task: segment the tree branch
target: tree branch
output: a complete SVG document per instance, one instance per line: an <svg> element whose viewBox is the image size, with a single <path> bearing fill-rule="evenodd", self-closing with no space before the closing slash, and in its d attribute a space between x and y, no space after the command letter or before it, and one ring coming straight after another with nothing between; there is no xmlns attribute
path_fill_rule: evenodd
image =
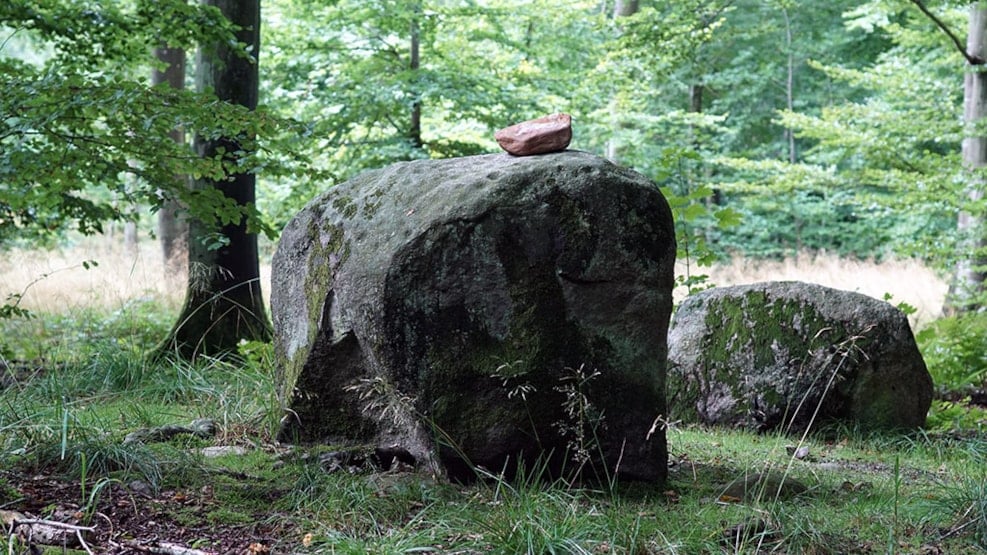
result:
<svg viewBox="0 0 987 555"><path fill-rule="evenodd" d="M29 544L38 526L49 529L57 529L69 531L74 533L79 544L86 552L89 555L94 555L92 551L87 544L83 536L83 532L92 532L97 529L93 526L82 526L50 520L29 518L25 519L13 519L10 525L10 538L8 542L8 552L14 553L13 547L15 535L14 530L20 526L26 526L29 528L28 539ZM40 534L44 539L37 542L46 545L58 545L50 540L59 539L46 529Z"/></svg>
<svg viewBox="0 0 987 555"><path fill-rule="evenodd" d="M923 4L921 0L909 0L921 11L939 27L951 40L957 49L970 65L985 65L985 60L979 57L969 54L962 42L952 31L948 26L936 16Z"/></svg>

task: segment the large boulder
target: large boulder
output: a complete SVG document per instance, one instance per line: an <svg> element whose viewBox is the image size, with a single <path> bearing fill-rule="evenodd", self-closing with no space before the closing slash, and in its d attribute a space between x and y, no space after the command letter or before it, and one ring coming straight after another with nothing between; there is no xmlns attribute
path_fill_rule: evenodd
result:
<svg viewBox="0 0 987 555"><path fill-rule="evenodd" d="M933 385L905 315L890 304L864 295L801 282L773 282L711 289L687 298L676 311L669 334L669 404L672 419L764 431L778 429L795 432L837 422L872 430L922 427L932 400Z"/></svg>
<svg viewBox="0 0 987 555"><path fill-rule="evenodd" d="M665 339L671 310L675 245L670 209L655 185L643 176L588 154L569 152L519 158L505 154L401 163L362 175L327 191L304 208L285 228L273 260L272 303L280 396L288 415L281 432L282 440L371 445L406 450L418 463L469 480L474 465L509 473L523 460L528 469L542 461L553 473L578 468L650 481L664 480L667 459L664 432L655 424L664 413Z"/></svg>

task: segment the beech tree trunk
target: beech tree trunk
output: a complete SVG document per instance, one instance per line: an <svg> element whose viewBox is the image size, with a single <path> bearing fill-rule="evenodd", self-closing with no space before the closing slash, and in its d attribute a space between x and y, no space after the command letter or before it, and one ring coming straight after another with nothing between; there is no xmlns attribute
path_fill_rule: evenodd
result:
<svg viewBox="0 0 987 555"><path fill-rule="evenodd" d="M219 230L228 242L217 249L203 240L217 230L209 223L193 220L189 224L188 284L185 305L164 348L183 358L193 358L202 354L216 355L235 350L240 340L271 340L271 331L260 289L257 236L248 232L245 220L224 226ZM237 41L250 46L251 58L244 58L222 43L200 50L197 58L196 89L201 92L211 89L220 100L256 109L258 97L258 65L260 18L260 0L205 0L205 4L214 6L239 29ZM256 175L249 173L232 173L222 181L196 180L191 186L215 188L242 206L255 202ZM216 157L221 151L232 158L242 149L236 137L209 139L196 136L192 144L198 156Z"/></svg>
<svg viewBox="0 0 987 555"><path fill-rule="evenodd" d="M185 273L187 250L187 224L179 217L182 211L181 204L172 199L165 199L158 212L157 231L165 265L166 279ZM153 69L151 77L152 86L167 84L175 89L184 89L186 56L184 49L178 48L158 47L154 52L156 59L168 65L163 70ZM184 143L184 132L180 129L173 129L169 135L178 145Z"/></svg>
<svg viewBox="0 0 987 555"><path fill-rule="evenodd" d="M418 74L417 73L420 68L420 28L419 19L421 16L421 5L416 3L413 8L410 30L410 37L409 68L414 76ZM412 91L415 96L412 103L409 133L409 140L415 148L421 148L423 145L421 134L421 123L422 109L420 92L416 86Z"/></svg>
<svg viewBox="0 0 987 555"><path fill-rule="evenodd" d="M619 108L615 99L610 102L611 127L613 134L606 144L606 158L615 163L619 163L620 151L619 141L616 135L621 127ZM613 18L616 20L623 17L627 17L635 14L639 8L639 4L638 0L616 0L613 12Z"/></svg>
<svg viewBox="0 0 987 555"><path fill-rule="evenodd" d="M987 3L977 2L971 5L966 50L968 65L964 83L964 120L968 134L962 141L962 156L964 168L969 178L967 196L971 204L983 200L985 184L984 172L987 167L987 138L982 131L974 131L974 125L979 123L987 114L987 75L984 63L987 53ZM985 215L982 210L975 212L961 211L958 217L957 227L963 242L961 257L957 264L947 303L947 312L953 313L974 310L984 305L985 281L987 277L987 227L985 223Z"/></svg>
<svg viewBox="0 0 987 555"><path fill-rule="evenodd" d="M137 256L139 249L139 242L137 220L136 222L137 214L130 210L129 219L125 221L123 233L124 237L124 252L129 257Z"/></svg>
<svg viewBox="0 0 987 555"><path fill-rule="evenodd" d="M790 112L794 110L794 81L795 61L793 49L793 39L790 15L786 7L782 7L782 12L785 23L785 29L787 60L786 89L786 109ZM788 148L788 162L794 165L797 161L797 155L794 131L790 128L786 128L784 133Z"/></svg>
<svg viewBox="0 0 987 555"><path fill-rule="evenodd" d="M638 11L639 5L639 0L616 0L614 10L614 18L629 16L634 14Z"/></svg>

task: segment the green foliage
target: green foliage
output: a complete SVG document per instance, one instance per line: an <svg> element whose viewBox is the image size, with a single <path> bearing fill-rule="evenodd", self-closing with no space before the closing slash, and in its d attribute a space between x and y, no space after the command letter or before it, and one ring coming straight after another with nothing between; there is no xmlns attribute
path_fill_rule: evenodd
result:
<svg viewBox="0 0 987 555"><path fill-rule="evenodd" d="M794 107L780 111L775 123L793 130L801 143L800 163L784 165L737 159L724 162L734 175L744 177L724 187L733 194L751 195L753 184L759 183L776 196L744 203L752 213L751 224L791 248L819 248L859 256L880 256L889 250L918 254L948 267L956 255L955 213L964 199L962 180L958 180L961 131L960 123L962 87L958 72L959 54L943 46L938 30L917 10L905 3L870 2L846 12L847 33L871 37L883 48L857 66L837 60L808 62L808 68L847 92L845 98L809 108ZM770 255L782 248L760 239L747 228L737 242L751 242ZM962 24L962 11L953 9L944 15L953 24Z"/></svg>
<svg viewBox="0 0 987 555"><path fill-rule="evenodd" d="M676 276L677 286L686 287L689 294L709 287L707 275L699 273L692 266L708 267L717 260L718 254L713 245L718 234L741 223L740 215L732 208L717 205L715 201L715 191L708 186L697 182L695 176L703 166L700 155L692 150L668 148L662 154L662 165L657 177L663 193L670 206L676 225L677 258L686 268Z"/></svg>
<svg viewBox="0 0 987 555"><path fill-rule="evenodd" d="M838 87L829 76L819 70L817 64L842 64L854 67L866 66L889 45L887 34L881 29L866 30L846 27L846 13L860 4L854 0L839 0L827 2L740 0L731 3L712 39L698 55L701 64L696 72L698 79L707 85L707 109L713 113L729 115L729 132L717 136L718 152L728 152L754 160L788 160L791 153L786 126L776 118L778 110L790 108L801 113L817 113L821 109L842 99L854 100L859 97L858 89ZM796 158L811 142L796 137L794 142Z"/></svg>
<svg viewBox="0 0 987 555"><path fill-rule="evenodd" d="M16 240L43 241L71 228L89 234L101 232L105 221L122 219L136 203L158 207L164 199L177 199L189 208L192 217L220 224L248 217L256 229L265 228L253 206L236 206L227 198L187 187L181 175L221 179L233 173L257 171L262 166L275 174L279 166L258 155L199 158L186 146L174 143L168 135L175 128L204 137L233 137L244 152L263 151L260 142L275 139L285 124L263 111L253 113L243 108L218 101L210 95L147 85L153 47L163 44L190 49L199 43L230 43L235 29L213 8L183 1L83 4L68 2L43 5L15 0L0 7L0 116L0 246ZM41 47L46 56L25 56L23 51Z"/></svg>
<svg viewBox="0 0 987 555"><path fill-rule="evenodd" d="M939 389L950 391L962 391L969 387L981 388L987 385L987 315L980 313L971 313L939 319L918 333L916 339L934 382Z"/></svg>
<svg viewBox="0 0 987 555"><path fill-rule="evenodd" d="M9 0L0 9L0 22L12 29L30 34L37 40L47 42L52 52L52 57L69 66L94 69L109 61L117 63L137 59L147 52L147 47L162 44L187 48L223 34L229 34L232 28L216 9L180 1L137 0L133 2L101 2L97 3L51 2L40 3L29 0Z"/></svg>
<svg viewBox="0 0 987 555"><path fill-rule="evenodd" d="M23 295L19 293L12 293L7 295L4 304L0 305L0 320L15 318L30 318L31 315L29 311L19 306L21 300Z"/></svg>
<svg viewBox="0 0 987 555"><path fill-rule="evenodd" d="M593 20L586 2L557 2L544 0L484 8L467 3L436 0L407 1L381 0L371 2L347 0L316 5L295 0L275 2L267 24L267 67L261 86L270 92L270 103L281 114L307 122L311 126L299 147L310 156L318 174L265 183L261 201L276 222L283 223L318 191L365 170L404 160L477 154L494 150L493 130L523 119L577 107L567 93L578 81L576 76L595 61L588 55L594 51ZM412 67L412 35L418 39L418 66ZM413 113L420 113L420 130L413 125Z"/></svg>
<svg viewBox="0 0 987 555"><path fill-rule="evenodd" d="M901 301L893 305L899 310L906 316L911 316L917 313L918 309L914 306L904 301ZM891 303L894 297L891 293L885 292L882 298L885 302Z"/></svg>
<svg viewBox="0 0 987 555"><path fill-rule="evenodd" d="M867 29L848 26L843 14L859 3L848 1L820 3L743 0L739 2L686 2L643 5L638 14L612 22L611 39L602 43L604 56L576 93L587 116L577 122L590 128L588 144L598 152L616 150L620 162L657 178L675 207L681 255L688 249L700 266L729 251L777 257L799 247L869 257L910 246L918 230L918 243L943 229L940 220L921 219L929 210L903 218L895 203L898 194L873 186L860 191L860 181L846 176L834 181L831 168L788 163L807 157L816 138L793 136L793 124L777 116L782 109L808 117L841 102L857 102L866 95L864 86L841 87L820 63L856 68L869 66L892 45L885 27ZM694 289L704 281L689 268L682 282Z"/></svg>
<svg viewBox="0 0 987 555"><path fill-rule="evenodd" d="M926 428L934 432L959 432L982 431L987 422L987 410L972 404L969 396L956 401L933 400L926 423Z"/></svg>
<svg viewBox="0 0 987 555"><path fill-rule="evenodd" d="M829 252L848 257L881 259L885 256L919 248L913 238L926 237L934 232L946 234L956 225L944 215L923 219L921 214L905 216L889 207L890 199L874 200L863 198L860 193L842 189L827 189L812 187L803 187L790 191L775 191L774 195L756 194L728 197L729 202L743 205L737 210L742 216L737 227L724 233L716 244L719 248L757 258L780 258L796 256L800 252Z"/></svg>
<svg viewBox="0 0 987 555"><path fill-rule="evenodd" d="M943 230L939 220L900 218L897 185L910 186L917 170L927 176L954 163L956 129L940 114L955 113L955 87L947 90L953 68L929 55L914 63L935 33L882 3L743 0L643 3L637 14L615 20L596 2L491 2L483 6L440 0L309 3L298 0L275 0L265 4L261 86L269 107L254 114L192 93L146 87L149 48L163 43L187 48L231 40L234 29L212 9L178 0L101 3L94 6L55 2L40 8L19 0L0 9L0 28L9 31L0 48L0 83L8 92L0 102L0 139L4 145L0 169L0 242L52 240L68 224L85 232L99 232L104 221L123 218L132 205L178 198L195 217L224 224L246 216L257 230L277 228L317 192L362 170L413 158L467 155L495 150L491 131L515 121L559 110L572 112L577 126L573 147L616 154L620 162L663 181L668 168L667 151L692 152L704 162L673 195L687 197L708 190L721 204L701 218L696 197L680 223L699 257L734 249L771 256L799 246L872 257L902 236L924 238ZM262 171L259 206L237 206L213 192L187 189L177 175L214 178L241 171ZM799 182L798 171L765 181L762 168L711 165L714 153L735 161L761 162L795 157L843 172L837 184ZM222 153L205 161L167 140L167 132L178 126L204 137L234 136L250 157ZM886 137L915 131L919 148L901 164ZM746 214L748 224L731 229L713 222L736 219L734 214ZM880 82L900 65L908 78ZM873 159L899 173L874 173ZM412 64L413 37L418 46L418 64ZM937 217L950 207L936 201ZM893 232L884 224L898 215Z"/></svg>

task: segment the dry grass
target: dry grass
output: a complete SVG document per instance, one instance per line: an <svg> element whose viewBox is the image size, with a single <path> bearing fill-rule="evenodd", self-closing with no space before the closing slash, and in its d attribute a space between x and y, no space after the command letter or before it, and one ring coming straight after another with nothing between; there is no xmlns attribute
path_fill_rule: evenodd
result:
<svg viewBox="0 0 987 555"><path fill-rule="evenodd" d="M85 307L114 310L133 299L151 297L177 310L184 298L184 275L167 277L157 243L144 241L136 254L127 254L120 245L103 238L81 243L71 249L52 251L11 251L3 254L0 264L0 303L9 295L24 292L21 306L33 311L55 313ZM832 255L814 256L804 255L782 261L769 261L735 258L729 263L698 270L710 275L710 282L720 286L766 281L793 280L812 282L835 288L860 292L879 299L890 292L893 303L906 302L918 310L911 318L914 325L921 326L939 316L947 289L947 283L931 269L914 260L890 260L879 263L841 258ZM270 280L270 267L265 259L261 267L262 285L267 296ZM99 265L86 270L82 263L94 259Z"/></svg>
<svg viewBox="0 0 987 555"><path fill-rule="evenodd" d="M10 295L24 293L20 307L39 313L61 313L85 307L115 310L134 299L151 298L177 311L185 297L185 274L176 275L166 272L158 244L152 241L144 241L135 253L126 253L122 246L104 237L85 241L71 248L49 251L36 251L14 250L3 253L0 265L0 304ZM263 290L269 289L269 264L261 267ZM84 263L95 261L97 265L86 268Z"/></svg>
<svg viewBox="0 0 987 555"><path fill-rule="evenodd" d="M700 273L708 274L712 283L718 286L724 286L769 281L795 280L815 283L838 289L854 291L881 299L887 294L892 295L891 304L904 302L918 309L910 318L913 327L917 329L940 316L948 285L934 270L914 259L888 260L879 263L826 255L811 256L807 254L781 261L772 261L735 258L728 263L700 269Z"/></svg>

